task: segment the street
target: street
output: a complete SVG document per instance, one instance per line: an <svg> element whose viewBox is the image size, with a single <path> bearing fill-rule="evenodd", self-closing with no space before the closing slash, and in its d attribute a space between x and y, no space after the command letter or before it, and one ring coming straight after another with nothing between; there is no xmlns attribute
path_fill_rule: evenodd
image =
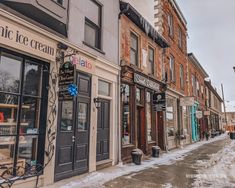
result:
<svg viewBox="0 0 235 188"><path fill-rule="evenodd" d="M199 167L197 164L197 161L209 160L211 155L212 154L216 153L223 148L226 144L230 143L230 139L225 139L216 141L202 146L195 150L191 151L189 155L185 157L182 161L177 161L173 164L169 165L159 165L161 166L154 165L152 168L135 173L132 173L115 179L105 184L106 188L131 188L133 187L138 188L149 187L147 188L166 187L168 188L173 187L177 187L181 188L192 187L192 183L193 183Z"/></svg>
<svg viewBox="0 0 235 188"><path fill-rule="evenodd" d="M150 158L146 160L143 160L141 165L136 165L132 163L128 164L120 165L115 166L80 176L73 177L68 179L57 182L46 188L121 188L169 188L208 187L214 188L229 187L235 187L234 178L235 146L235 141L230 140L227 134L222 135L208 140L210 141L202 141L164 153L163 152L159 158Z"/></svg>

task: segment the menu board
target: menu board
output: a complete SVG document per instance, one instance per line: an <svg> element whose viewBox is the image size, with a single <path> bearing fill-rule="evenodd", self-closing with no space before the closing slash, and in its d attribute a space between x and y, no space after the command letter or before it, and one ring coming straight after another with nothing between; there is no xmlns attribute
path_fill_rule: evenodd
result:
<svg viewBox="0 0 235 188"><path fill-rule="evenodd" d="M73 98L73 96L71 96L68 90L68 87L69 85L74 83L74 80L75 68L73 64L69 62L64 62L66 63L62 64L59 70L59 100L72 100Z"/></svg>

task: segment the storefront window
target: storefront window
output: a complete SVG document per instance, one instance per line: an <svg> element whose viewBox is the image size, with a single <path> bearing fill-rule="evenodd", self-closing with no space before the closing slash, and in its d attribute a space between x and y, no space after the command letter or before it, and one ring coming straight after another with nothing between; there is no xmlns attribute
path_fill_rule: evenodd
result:
<svg viewBox="0 0 235 188"><path fill-rule="evenodd" d="M168 136L174 136L175 134L175 130L176 132L175 128L174 115L174 100L170 98L167 98L167 103L166 116L167 126L167 130Z"/></svg>
<svg viewBox="0 0 235 188"><path fill-rule="evenodd" d="M122 143L123 145L130 144L131 142L131 131L130 114L130 86L126 84L122 84L122 119L123 117L122 126Z"/></svg>
<svg viewBox="0 0 235 188"><path fill-rule="evenodd" d="M28 174L36 170L35 165L40 165L39 161L43 161L44 154L38 154L39 144L40 146L40 152L45 147L39 143L44 143L46 118L47 99L45 94L48 80L48 73L43 69L48 70L48 67L40 62L28 60L24 57L20 58L5 52L0 52L0 182L2 177L5 178L9 178L15 176L30 175Z"/></svg>
<svg viewBox="0 0 235 188"><path fill-rule="evenodd" d="M151 101L151 94L152 93L148 92L146 94L146 115L147 131L147 139L148 141L152 141L154 140L153 137L153 131L152 116Z"/></svg>
<svg viewBox="0 0 235 188"><path fill-rule="evenodd" d="M10 54L3 53L1 54L0 55L0 91L16 93L19 93L20 83L20 76L22 61L22 59L17 57Z"/></svg>

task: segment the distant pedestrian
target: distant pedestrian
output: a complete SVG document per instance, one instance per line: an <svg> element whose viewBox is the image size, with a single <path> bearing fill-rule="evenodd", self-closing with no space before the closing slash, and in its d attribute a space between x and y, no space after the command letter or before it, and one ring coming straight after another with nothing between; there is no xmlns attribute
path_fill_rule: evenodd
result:
<svg viewBox="0 0 235 188"><path fill-rule="evenodd" d="M209 133L207 129L205 133L206 139L208 141L210 133L209 135Z"/></svg>

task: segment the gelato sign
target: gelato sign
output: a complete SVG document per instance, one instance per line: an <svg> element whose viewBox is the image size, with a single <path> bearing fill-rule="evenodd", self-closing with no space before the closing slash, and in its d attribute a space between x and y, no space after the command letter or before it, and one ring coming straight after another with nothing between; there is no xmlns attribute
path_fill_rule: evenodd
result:
<svg viewBox="0 0 235 188"><path fill-rule="evenodd" d="M86 72L91 73L91 74L94 73L95 69L95 64L94 60L91 59L83 55L79 54L78 55L74 55L70 57L68 58L70 59L65 59L65 61L69 61L70 62L74 65L75 65L76 69Z"/></svg>
<svg viewBox="0 0 235 188"><path fill-rule="evenodd" d="M38 34L32 30L29 29L10 21L3 18L1 18L0 21L0 44L2 44L34 55L51 61L55 61L56 51L56 43L42 35Z"/></svg>
<svg viewBox="0 0 235 188"><path fill-rule="evenodd" d="M134 76L134 82L141 85L156 91L160 91L160 86L159 84L140 75L135 73Z"/></svg>

